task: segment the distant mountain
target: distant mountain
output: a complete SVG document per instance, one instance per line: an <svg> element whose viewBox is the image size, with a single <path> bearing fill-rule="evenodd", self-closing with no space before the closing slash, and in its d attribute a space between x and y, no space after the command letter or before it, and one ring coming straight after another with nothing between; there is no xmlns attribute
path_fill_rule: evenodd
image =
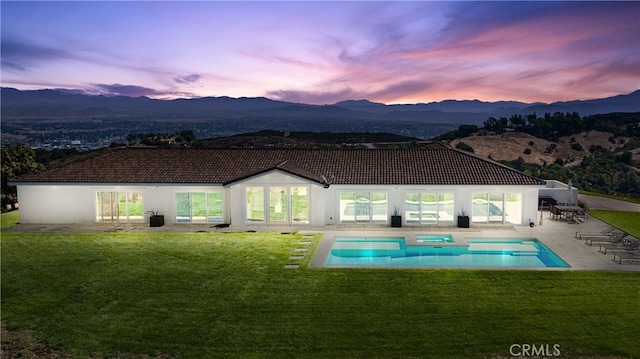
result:
<svg viewBox="0 0 640 359"><path fill-rule="evenodd" d="M26 117L76 117L97 116L161 118L189 118L240 119L244 118L318 120L328 119L346 121L406 121L436 124L441 123L453 124L457 123L480 124L489 117L499 117L521 114L565 112L576 112L583 116L616 112L640 112L640 89L630 94L594 100L557 102L551 104L510 101L486 102L475 100L449 100L429 103L388 105L362 100L341 101L332 105L313 105L271 100L263 97L252 98L208 97L191 99L157 100L144 97L106 97L73 93L67 90L46 90L22 91L11 88L1 88L1 111L3 116Z"/></svg>
<svg viewBox="0 0 640 359"><path fill-rule="evenodd" d="M561 112L576 112L583 116L598 114L604 114L616 112L636 112L640 111L640 90L637 90L627 95L620 95L601 99L587 100L583 101L579 100L563 102L555 102L551 104L538 104L529 106L523 109L520 114L528 114L535 113L539 114Z"/></svg>

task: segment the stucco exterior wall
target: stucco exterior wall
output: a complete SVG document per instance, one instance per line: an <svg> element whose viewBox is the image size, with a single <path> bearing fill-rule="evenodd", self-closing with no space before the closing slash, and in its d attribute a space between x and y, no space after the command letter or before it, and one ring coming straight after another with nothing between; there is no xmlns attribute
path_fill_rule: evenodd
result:
<svg viewBox="0 0 640 359"><path fill-rule="evenodd" d="M477 193L518 193L522 195L522 205L520 222L514 224L527 225L531 222L537 225L539 216L537 205L539 188L534 186L506 186L498 188L494 186L427 186L405 185L331 185L327 188L321 184L276 169L232 184L226 187L219 185L182 185L150 184L142 185L50 184L18 184L21 223L96 223L96 192L142 192L144 196L144 211L156 210L165 216L165 223L170 224L175 223L176 207L175 192L204 192L221 191L223 195L223 204L224 222L236 226L246 226L246 208L245 191L247 186L305 186L309 188L310 213L309 224L301 224L301 226L321 227L327 225L340 223L340 192L382 192L387 194L388 206L387 225L395 207L403 212L405 194L411 192L445 192L454 194L454 213L457 214L464 209L470 215L473 195ZM406 225L406 219L403 215L403 225Z"/></svg>
<svg viewBox="0 0 640 359"><path fill-rule="evenodd" d="M92 187L72 185L18 185L18 197L20 205L20 222L28 224L31 223L62 224L77 223L91 223L95 222L95 192Z"/></svg>

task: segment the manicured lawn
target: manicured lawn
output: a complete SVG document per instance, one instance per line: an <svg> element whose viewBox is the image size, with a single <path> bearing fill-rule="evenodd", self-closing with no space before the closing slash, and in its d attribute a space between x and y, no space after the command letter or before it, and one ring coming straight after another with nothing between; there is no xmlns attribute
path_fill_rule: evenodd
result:
<svg viewBox="0 0 640 359"><path fill-rule="evenodd" d="M309 254L300 269L283 268L303 238L300 234L131 233L67 234L3 232L2 237L2 322L10 329L31 332L51 349L79 357L122 356L268 358L395 358L508 357L511 344L560 345L561 357L640 357L638 339L640 276L636 273L561 271L520 271L341 269L307 269ZM310 248L314 248L320 238L316 235Z"/></svg>
<svg viewBox="0 0 640 359"><path fill-rule="evenodd" d="M640 238L640 212L615 211L607 210L590 210L588 214L604 222L613 226L637 238Z"/></svg>
<svg viewBox="0 0 640 359"><path fill-rule="evenodd" d="M12 226L19 222L19 211L15 210L17 211L6 212L8 213L2 213L0 217L0 229L4 229Z"/></svg>

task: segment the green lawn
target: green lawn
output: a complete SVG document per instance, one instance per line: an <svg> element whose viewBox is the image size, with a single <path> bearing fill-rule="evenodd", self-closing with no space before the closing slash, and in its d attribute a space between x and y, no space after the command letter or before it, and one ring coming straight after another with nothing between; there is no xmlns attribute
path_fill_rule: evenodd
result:
<svg viewBox="0 0 640 359"><path fill-rule="evenodd" d="M632 235L637 238L640 238L640 221L640 212L615 211L609 210L590 210L588 214L627 233Z"/></svg>
<svg viewBox="0 0 640 359"><path fill-rule="evenodd" d="M300 270L283 268L303 237L297 234L125 233L73 234L35 233L27 234L2 232L2 320L8 329L29 332L52 349L75 357L141 357L322 358L395 358L508 357L511 344L560 345L561 357L640 357L638 341L640 277L638 273L547 271L332 269L307 269L309 254ZM315 236L311 249L320 240Z"/></svg>

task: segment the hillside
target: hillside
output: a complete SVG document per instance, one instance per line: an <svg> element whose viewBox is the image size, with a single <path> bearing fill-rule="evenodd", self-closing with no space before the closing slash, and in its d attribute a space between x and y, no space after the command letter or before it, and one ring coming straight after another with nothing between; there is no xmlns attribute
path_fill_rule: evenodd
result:
<svg viewBox="0 0 640 359"><path fill-rule="evenodd" d="M611 132L593 131L586 131L574 135L560 137L559 141L555 142L540 138L521 132L509 131L499 135L489 135L483 136L476 134L451 141L451 146L455 147L462 142L472 147L475 154L498 161L513 161L520 157L527 163L542 165L554 163L557 159L561 159L567 166L575 166L580 164L585 156L589 155L588 149L592 146L599 146L614 153L624 150L632 151L634 161L640 161L640 147L625 148L625 144L630 143L631 138L626 136L614 136ZM574 148L583 148L578 151Z"/></svg>
<svg viewBox="0 0 640 359"><path fill-rule="evenodd" d="M542 179L553 179L565 182L571 180L575 186L583 190L623 197L640 198L640 113L614 113L581 117L574 113L570 114L555 113L541 117L529 116L525 118L515 115L509 118L491 119L485 122L483 128L468 126L439 136L454 147L473 152L480 156L490 158Z"/></svg>

